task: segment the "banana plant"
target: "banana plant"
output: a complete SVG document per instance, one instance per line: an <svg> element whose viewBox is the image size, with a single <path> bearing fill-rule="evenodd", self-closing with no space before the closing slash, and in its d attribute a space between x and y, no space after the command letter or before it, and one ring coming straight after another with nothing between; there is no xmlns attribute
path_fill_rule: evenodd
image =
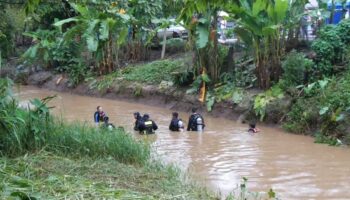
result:
<svg viewBox="0 0 350 200"><path fill-rule="evenodd" d="M200 75L203 70L207 71L213 83L217 82L219 77L220 71L218 56L217 28L217 12L224 9L225 6L229 4L234 1L216 0L188 0L184 2L184 7L181 12L179 19L180 20L184 21L187 27L190 31L190 38L193 43L195 53L196 51L196 56L194 62L198 68L196 69L197 75Z"/></svg>
<svg viewBox="0 0 350 200"><path fill-rule="evenodd" d="M240 38L248 45L254 48L256 71L259 86L264 89L269 88L273 82L277 82L282 72L281 63L281 57L284 50L283 41L284 39L281 34L285 24L287 13L289 5L289 1L285 0L240 0L238 4L232 4L227 7L231 13L232 13L236 16L238 26L234 30Z"/></svg>
<svg viewBox="0 0 350 200"><path fill-rule="evenodd" d="M68 27L64 35L64 39L68 41L73 39L80 40L85 43L86 47L94 56L97 61L96 66L97 64L100 74L111 73L115 67L119 65L118 60L118 52L119 48L126 40L128 33L128 24L131 19L131 16L127 14L124 8L114 4L101 4L101 6L91 6L71 3L71 7L78 13L78 16L62 20L55 23L54 25L58 27L62 30L67 27Z"/></svg>

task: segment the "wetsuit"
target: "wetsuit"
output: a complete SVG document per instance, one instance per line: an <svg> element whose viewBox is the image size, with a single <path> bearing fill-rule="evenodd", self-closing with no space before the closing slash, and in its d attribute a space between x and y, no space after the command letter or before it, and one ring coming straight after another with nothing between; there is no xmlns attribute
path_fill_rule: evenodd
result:
<svg viewBox="0 0 350 200"><path fill-rule="evenodd" d="M176 118L174 119L172 119L170 124L169 126L169 130L174 131L181 131L179 130L184 128L183 125L181 127L180 124L183 124L181 120Z"/></svg>
<svg viewBox="0 0 350 200"><path fill-rule="evenodd" d="M134 129L135 131L139 131L139 127L142 122L142 118L140 114L139 113L136 117L135 124L134 125Z"/></svg>
<svg viewBox="0 0 350 200"><path fill-rule="evenodd" d="M202 129L204 129L205 125L203 117L199 114L197 113L195 113L190 116L187 128L187 131L197 131L197 127L198 125L202 125ZM197 119L200 118L201 118L202 123L200 124L197 123Z"/></svg>
<svg viewBox="0 0 350 200"><path fill-rule="evenodd" d="M154 121L149 119L147 119L143 121L139 124L138 128L140 132L140 134L151 134L155 133L154 131L158 129L158 127Z"/></svg>

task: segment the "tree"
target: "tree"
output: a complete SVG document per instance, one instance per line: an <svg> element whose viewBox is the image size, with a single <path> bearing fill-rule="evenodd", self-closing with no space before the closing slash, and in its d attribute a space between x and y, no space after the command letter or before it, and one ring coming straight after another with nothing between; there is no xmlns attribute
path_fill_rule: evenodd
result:
<svg viewBox="0 0 350 200"><path fill-rule="evenodd" d="M128 24L131 18L126 12L122 5L102 3L98 6L100 7L80 4L70 4L79 15L78 16L62 20L55 23L54 25L61 28L65 24L71 24L72 27L67 29L64 38L69 41L73 39L80 40L85 43L88 50L92 52L97 61L97 64L100 74L111 73L118 64L118 53L119 46L125 42L128 34Z"/></svg>
<svg viewBox="0 0 350 200"><path fill-rule="evenodd" d="M194 47L196 55L195 63L197 70L197 75L204 71L208 71L208 73L213 83L218 81L220 71L218 63L218 53L217 30L217 11L224 9L226 5L230 4L231 1L219 0L189 0L184 2L184 7L181 13L180 19L184 21L190 31L191 35L192 42L195 43Z"/></svg>
<svg viewBox="0 0 350 200"><path fill-rule="evenodd" d="M149 45L152 39L155 35L155 31L152 22L155 18L161 17L162 13L161 14L162 8L162 0L129 0L128 3L128 8L129 8L128 12L132 18L130 21L130 33L131 37L128 38L128 46L126 50L127 52L127 60L135 61L144 60L148 57L147 54Z"/></svg>
<svg viewBox="0 0 350 200"><path fill-rule="evenodd" d="M229 11L236 16L238 26L234 30L244 42L254 48L255 56L256 73L258 80L259 88L265 89L269 88L273 83L278 81L282 73L281 62L281 57L284 51L284 39L281 34L283 30L289 3L287 0L276 0L272 1L268 0L243 0L238 4L233 4L228 7Z"/></svg>

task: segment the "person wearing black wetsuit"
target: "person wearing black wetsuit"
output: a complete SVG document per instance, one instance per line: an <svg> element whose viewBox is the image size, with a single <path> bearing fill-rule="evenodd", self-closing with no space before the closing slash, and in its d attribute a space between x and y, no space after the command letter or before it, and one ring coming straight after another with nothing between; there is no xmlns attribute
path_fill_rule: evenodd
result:
<svg viewBox="0 0 350 200"><path fill-rule="evenodd" d="M148 114L144 114L143 118L140 124L139 124L138 128L140 132L140 134L151 134L155 133L154 131L158 129L158 127L156 123L152 120L151 120L149 115Z"/></svg>
<svg viewBox="0 0 350 200"><path fill-rule="evenodd" d="M139 131L139 126L142 121L142 117L139 112L136 112L132 115L134 115L135 122L134 126L134 130L137 131Z"/></svg>
<svg viewBox="0 0 350 200"><path fill-rule="evenodd" d="M189 118L187 129L187 131L200 131L204 130L205 125L204 120L202 116L196 112L197 110L196 108L192 108L192 113L190 117Z"/></svg>
<svg viewBox="0 0 350 200"><path fill-rule="evenodd" d="M172 115L172 119L169 126L169 130L174 131L179 131L184 129L184 126L182 120L181 121L178 117L178 113L177 112L173 112Z"/></svg>

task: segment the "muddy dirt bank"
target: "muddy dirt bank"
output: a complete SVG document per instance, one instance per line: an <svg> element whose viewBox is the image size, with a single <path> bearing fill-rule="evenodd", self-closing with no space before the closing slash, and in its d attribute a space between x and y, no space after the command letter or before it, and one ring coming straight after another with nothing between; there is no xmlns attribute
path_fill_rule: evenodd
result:
<svg viewBox="0 0 350 200"><path fill-rule="evenodd" d="M122 80L117 80L112 84L113 86L106 89L100 90L91 87L91 82L84 82L74 87L70 86L68 78L60 74L55 74L49 71L41 71L37 72L32 72L25 77L21 76L21 83L61 92L66 92L80 95L122 100L128 102L132 102L161 107L176 111L190 112L191 108L196 107L200 112L208 114L214 117L219 117L246 122L247 115L250 111L251 103L249 99L257 93L253 91L249 93L245 101L239 104L235 104L230 101L221 102L215 104L211 112L207 112L206 105L198 101L197 95L192 95L186 94L186 88L176 88L172 86L162 85L147 85L139 83L129 82ZM1 72L1 77L8 76L14 80L18 79L14 74L5 70Z"/></svg>

